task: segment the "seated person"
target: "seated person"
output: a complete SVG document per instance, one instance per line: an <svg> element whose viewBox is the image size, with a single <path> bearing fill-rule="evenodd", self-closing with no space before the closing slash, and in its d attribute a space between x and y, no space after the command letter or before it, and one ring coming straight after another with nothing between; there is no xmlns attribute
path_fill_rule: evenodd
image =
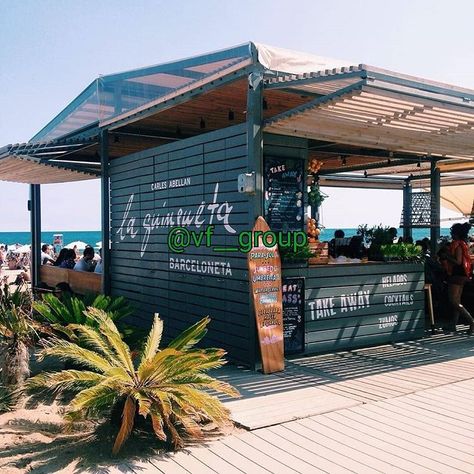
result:
<svg viewBox="0 0 474 474"><path fill-rule="evenodd" d="M95 267L94 273L102 273L102 258L100 258L100 259L97 263ZM100 249L99 252L100 257L101 257L102 249Z"/></svg>
<svg viewBox="0 0 474 474"><path fill-rule="evenodd" d="M6 251L4 245L0 246L0 268L5 262L6 264Z"/></svg>
<svg viewBox="0 0 474 474"><path fill-rule="evenodd" d="M54 266L58 266L59 267L64 260L65 260L68 253L69 249L65 248L62 248L59 253L54 264Z"/></svg>
<svg viewBox="0 0 474 474"><path fill-rule="evenodd" d="M356 235L351 238L348 248L348 257L354 259L362 259L367 255L367 251L363 243L363 239L361 235Z"/></svg>
<svg viewBox="0 0 474 474"><path fill-rule="evenodd" d="M340 255L337 243L340 243L341 239L344 239L345 235L344 231L340 229L339 229L334 232L334 238L329 242L328 247L328 252L331 257L335 258Z"/></svg>
<svg viewBox="0 0 474 474"><path fill-rule="evenodd" d="M48 244L43 244L41 248L41 264L43 265L50 264L54 264L55 260L51 256L50 252L50 248Z"/></svg>
<svg viewBox="0 0 474 474"><path fill-rule="evenodd" d="M76 257L75 251L72 249L63 248L60 252L56 261L55 265L59 267L60 268L73 269L75 265L75 261Z"/></svg>
<svg viewBox="0 0 474 474"><path fill-rule="evenodd" d="M21 273L18 274L14 282L15 285L21 285L25 283L30 282L31 280L28 270L24 267L23 266Z"/></svg>
<svg viewBox="0 0 474 474"><path fill-rule="evenodd" d="M83 256L75 265L73 269L76 271L94 272L94 259L95 253L93 247L87 246L83 252Z"/></svg>

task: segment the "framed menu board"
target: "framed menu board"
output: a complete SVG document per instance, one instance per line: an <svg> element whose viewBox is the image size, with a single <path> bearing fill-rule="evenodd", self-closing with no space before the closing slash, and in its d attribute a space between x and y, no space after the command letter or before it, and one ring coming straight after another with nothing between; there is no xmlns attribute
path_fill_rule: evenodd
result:
<svg viewBox="0 0 474 474"><path fill-rule="evenodd" d="M305 332L304 321L304 307L305 285L305 278L283 278L282 283L283 320L284 348L285 354L292 354L304 352L304 336Z"/></svg>
<svg viewBox="0 0 474 474"><path fill-rule="evenodd" d="M303 201L304 191L304 160L265 156L264 161L265 208L265 219L272 231L279 231L286 232L303 230L304 224L304 205Z"/></svg>

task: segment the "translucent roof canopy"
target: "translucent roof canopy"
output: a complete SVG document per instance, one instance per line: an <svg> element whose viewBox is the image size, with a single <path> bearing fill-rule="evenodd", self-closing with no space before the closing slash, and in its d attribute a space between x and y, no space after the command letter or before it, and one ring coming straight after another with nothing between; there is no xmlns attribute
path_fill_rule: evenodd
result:
<svg viewBox="0 0 474 474"><path fill-rule="evenodd" d="M30 141L39 142L49 141L131 110L183 87L208 77L219 72L225 73L227 69L251 57L251 42L243 45L228 49L191 58L116 74L101 76L95 80L73 101L39 132Z"/></svg>

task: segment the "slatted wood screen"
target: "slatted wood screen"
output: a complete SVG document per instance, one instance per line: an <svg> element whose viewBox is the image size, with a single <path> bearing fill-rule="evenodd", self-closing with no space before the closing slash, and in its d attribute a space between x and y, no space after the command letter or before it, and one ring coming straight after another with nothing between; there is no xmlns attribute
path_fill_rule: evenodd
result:
<svg viewBox="0 0 474 474"><path fill-rule="evenodd" d="M229 224L236 233L230 233L214 213L213 222L216 226L212 242L213 246L236 246L238 232L251 229L248 197L237 192L237 176L247 170L247 141L246 128L243 124L163 146L114 160L111 164L112 255L111 260L111 284L113 293L125 296L136 306L134 323L144 326L149 325L154 312L158 312L165 321L165 339L172 337L205 315L211 315L210 330L204 341L205 345L226 348L231 359L249 364L253 363L253 331L255 322L250 316L246 255L239 252L218 252L206 247L190 247L180 254L168 250L167 239L170 228L166 224L167 214L172 212L175 226L178 214L190 211L206 223L197 228L195 222L185 227L195 231L204 230L213 212L207 207L216 200L219 204L227 203L232 209L229 214ZM215 273L211 274L204 270L202 262L218 262ZM159 226L152 230L153 214ZM201 214L198 208L205 203ZM148 230L148 242L144 250Z"/></svg>
<svg viewBox="0 0 474 474"><path fill-rule="evenodd" d="M288 268L283 271L284 277L305 276L305 353L315 353L349 349L418 338L424 335L424 273L422 264L398 263L370 263L354 265L328 265L305 268Z"/></svg>

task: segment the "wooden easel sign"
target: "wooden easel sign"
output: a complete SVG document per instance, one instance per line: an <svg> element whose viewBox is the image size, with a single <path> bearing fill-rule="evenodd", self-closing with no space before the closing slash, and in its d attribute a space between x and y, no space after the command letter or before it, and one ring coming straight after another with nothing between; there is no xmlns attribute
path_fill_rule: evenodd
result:
<svg viewBox="0 0 474 474"><path fill-rule="evenodd" d="M271 232L264 218L259 216L252 231L253 239L253 248L248 254L248 264L250 284L253 300L263 367L263 372L267 374L284 370L283 312L282 303L282 291L281 262L276 242L272 247L268 247L263 244L262 238L265 238L265 232Z"/></svg>

